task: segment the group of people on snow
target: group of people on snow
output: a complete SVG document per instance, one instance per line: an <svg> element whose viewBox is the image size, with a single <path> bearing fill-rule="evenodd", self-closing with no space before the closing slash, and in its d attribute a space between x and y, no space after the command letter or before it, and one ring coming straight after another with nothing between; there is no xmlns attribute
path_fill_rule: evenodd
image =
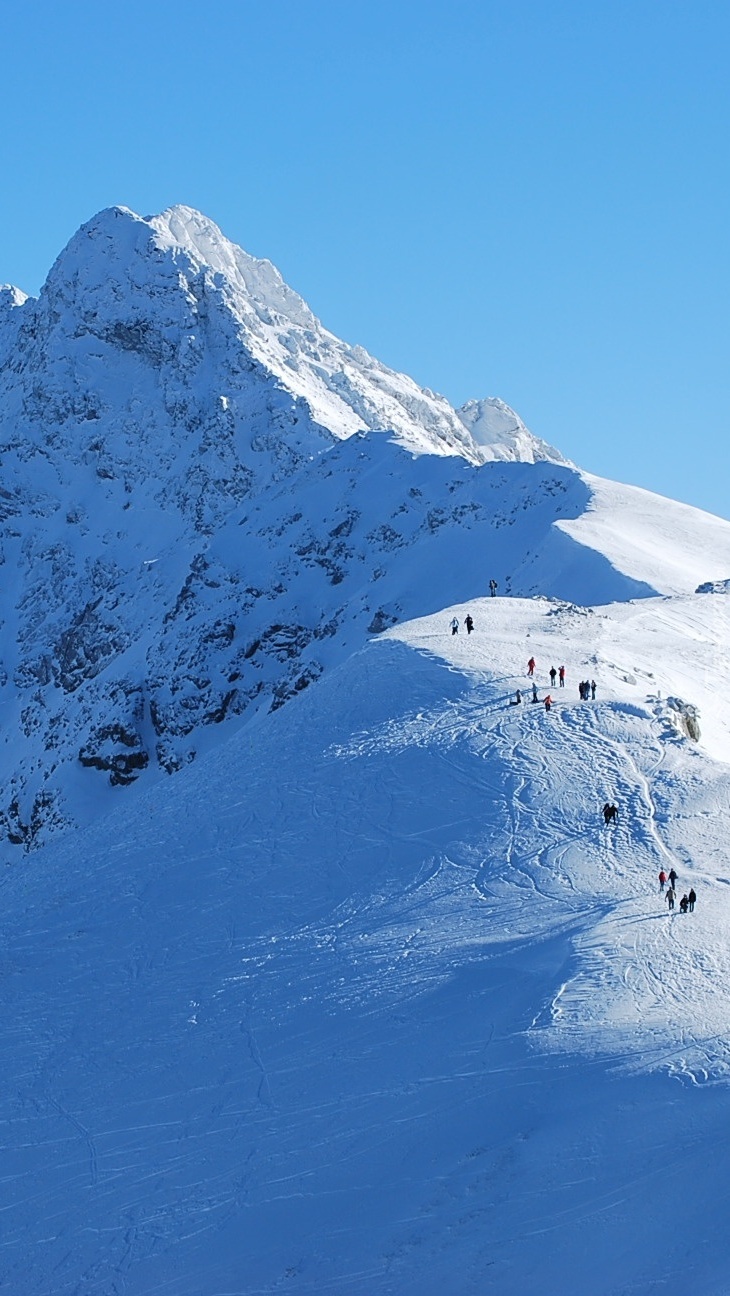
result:
<svg viewBox="0 0 730 1296"><path fill-rule="evenodd" d="M464 624L469 636L474 630L474 622L471 614L467 613L464 620ZM451 623L451 630L453 636L459 633L459 621L455 616Z"/></svg>
<svg viewBox="0 0 730 1296"><path fill-rule="evenodd" d="M579 693L581 700L595 699L597 686L595 680L583 681L579 684ZM549 672L551 685L554 689L557 678L560 688L565 688L566 669L564 665L560 665L557 669L552 665ZM537 663L533 655L527 662L527 676L533 680ZM552 697L548 694L544 700L546 712L550 710L552 705ZM532 702L539 702L536 687L533 681ZM518 703L522 701L521 691L517 689L516 702Z"/></svg>
<svg viewBox="0 0 730 1296"><path fill-rule="evenodd" d="M670 914L675 909L677 873L673 867L668 874L662 869L659 874L660 893L664 894ZM580 700L595 700L597 687L595 679L580 681L578 685ZM693 887L679 899L679 909L681 913L693 912L697 897ZM527 676L533 680L531 702L537 704L540 700L534 676L537 663L533 655L527 662ZM618 821L618 806L614 803L605 802L602 809L605 826ZM559 668L551 667L549 673L551 684L554 689L557 678L562 689L565 685L565 666L561 664ZM474 630L474 623L470 613L463 619L468 635ZM512 705L521 705L523 701L523 691L518 688ZM552 697L548 693L543 700L546 713L550 711L552 706ZM459 633L459 621L455 616L451 623L452 636ZM490 579L490 592L493 598L496 594L497 582Z"/></svg>
<svg viewBox="0 0 730 1296"><path fill-rule="evenodd" d="M660 894L664 894L668 907L668 911L672 912L675 907L677 874L673 866L668 875L663 868L659 874ZM697 897L693 887L688 892L683 894L679 902L679 908L681 913L693 912ZM664 890L668 881L669 886Z"/></svg>

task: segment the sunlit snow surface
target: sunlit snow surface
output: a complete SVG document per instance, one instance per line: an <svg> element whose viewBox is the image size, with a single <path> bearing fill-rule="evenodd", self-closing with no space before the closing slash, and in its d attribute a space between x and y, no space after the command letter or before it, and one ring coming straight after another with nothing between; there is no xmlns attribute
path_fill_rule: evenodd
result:
<svg viewBox="0 0 730 1296"><path fill-rule="evenodd" d="M717 676L717 654L730 629L724 593L586 609L547 601L483 600L402 626L373 642L311 691L99 826L34 856L33 868L5 870L2 941L4 1205L0 1274L10 1292L192 1296L265 1293L622 1293L726 1293L728 938L730 891L723 813L729 800L728 713ZM542 698L551 664L568 668L554 707L509 704L533 654ZM655 879L670 862L699 896L695 914L668 916ZM679 694L700 706L701 744L679 735L666 699ZM451 637L448 623L472 610L475 634ZM605 829L599 808L607 798L619 805L619 825ZM578 701L577 681L596 678L596 702Z"/></svg>

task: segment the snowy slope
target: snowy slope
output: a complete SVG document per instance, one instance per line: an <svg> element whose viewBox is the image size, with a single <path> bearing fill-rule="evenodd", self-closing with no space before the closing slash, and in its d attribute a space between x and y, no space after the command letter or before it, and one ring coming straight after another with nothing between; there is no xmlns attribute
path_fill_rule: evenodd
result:
<svg viewBox="0 0 730 1296"><path fill-rule="evenodd" d="M0 833L13 848L32 849L54 833L104 813L139 780L151 783L181 769L260 711L276 710L389 625L483 593L493 575L504 593L553 596L588 604L691 591L701 582L726 580L730 569L730 524L649 494L588 477L531 434L514 412L495 398L459 410L327 332L271 265L236 248L205 216L180 206L146 220L121 207L102 212L80 230L57 260L38 301L10 288L0 293L0 508L3 597L0 620Z"/></svg>
<svg viewBox="0 0 730 1296"><path fill-rule="evenodd" d="M26 1296L69 1296L73 1292L215 1296L221 1293L398 1294L612 1296L727 1292L726 1173L729 889L722 814L730 789L728 705L713 686L717 644L727 641L730 604L721 593L652 599L590 611L557 601L505 599L460 603L381 636L275 714L263 715L180 775L128 800L106 822L36 853L32 867L5 870L2 942L6 1013L2 1044L5 1187L0 1282ZM509 705L533 653L542 696L550 663L567 665L567 685L548 716L541 705ZM699 895L695 914L669 916L654 879L670 861ZM688 689L717 725L699 745L680 735L669 700ZM450 636L448 623L470 607L477 626L472 637ZM619 804L618 826L606 831L598 810L607 797ZM581 703L575 685L586 674L597 679L597 701Z"/></svg>

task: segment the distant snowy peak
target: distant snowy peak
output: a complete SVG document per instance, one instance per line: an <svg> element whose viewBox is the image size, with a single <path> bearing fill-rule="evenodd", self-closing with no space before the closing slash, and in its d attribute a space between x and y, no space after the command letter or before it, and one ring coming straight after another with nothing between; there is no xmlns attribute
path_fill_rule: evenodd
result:
<svg viewBox="0 0 730 1296"><path fill-rule="evenodd" d="M389 430L413 453L459 454L476 463L483 459L463 423L445 399L417 385L412 379L381 364L360 346L349 346L324 327L300 296L289 287L271 262L254 258L227 239L213 222L190 207L176 206L148 221L157 236L157 247L168 249L175 260L182 251L199 272L208 269L239 323L243 342L252 355L296 398L306 401L314 420L339 439L367 430Z"/></svg>
<svg viewBox="0 0 730 1296"><path fill-rule="evenodd" d="M321 437L340 439L368 430L390 431L410 452L457 455L477 464L485 458L448 402L378 362L361 347L347 345L325 329L300 296L289 287L272 263L252 257L225 237L215 223L190 207L174 206L158 216L143 218L123 206L102 211L79 230L55 263L42 292L39 307L47 305L53 318L80 315L91 331L132 343L136 335L151 343L160 357L177 361L176 368L186 378L196 357L221 358L225 343L227 382L222 389L208 392L213 405L224 397L232 414L250 403L251 387L266 383L278 390L279 438L302 441L302 413L315 432L315 442L299 446L306 454L327 448ZM290 397L290 417L285 419L281 406L284 395ZM78 335L72 319L70 333Z"/></svg>
<svg viewBox="0 0 730 1296"><path fill-rule="evenodd" d="M516 412L500 399L492 397L486 399L469 401L457 410L457 414L477 444L488 453L489 458L497 460L509 460L534 463L540 461L547 461L565 464L570 462L554 447L531 433Z"/></svg>
<svg viewBox="0 0 730 1296"><path fill-rule="evenodd" d="M388 431L411 452L458 455L474 463L497 460L566 462L561 454L531 434L513 410L497 399L469 403L457 413L446 399L377 361L363 347L347 345L327 329L269 261L255 258L227 239L213 221L190 207L179 205L145 219L123 206L102 211L79 230L54 265L43 292L54 310L71 307L87 318L116 314L112 327L118 332L161 323L169 342L190 335L194 347L212 310L219 322L227 318L243 351L297 403L306 403L312 422L338 440L369 429Z"/></svg>
<svg viewBox="0 0 730 1296"><path fill-rule="evenodd" d="M198 400L214 408L222 398L235 421L237 408L248 405L251 386L265 381L277 388L278 437L291 440L294 457L323 450L329 438L342 439L364 431L387 431L410 452L463 457L473 464L494 460L567 462L560 453L532 435L514 412L500 400L471 401L458 412L442 397L376 360L363 347L343 342L327 329L269 261L255 258L226 238L214 222L190 207L179 205L144 219L123 205L103 210L78 230L54 264L38 301L28 300L25 311L12 310L27 301L17 289L0 289L0 329L8 345L30 313L35 319L27 334L49 342L46 350L71 357L78 339L88 334L161 361L160 383L194 380ZM283 417L282 398L291 400L291 419ZM212 389L203 391L206 369ZM302 413L313 434L304 432Z"/></svg>
<svg viewBox="0 0 730 1296"><path fill-rule="evenodd" d="M12 285L0 285L0 366L5 363L7 353L13 344L17 331L17 325L21 313L19 309L29 299L22 291Z"/></svg>
<svg viewBox="0 0 730 1296"><path fill-rule="evenodd" d="M16 287L4 283L0 287L0 314L12 309L15 307L23 305L28 296Z"/></svg>

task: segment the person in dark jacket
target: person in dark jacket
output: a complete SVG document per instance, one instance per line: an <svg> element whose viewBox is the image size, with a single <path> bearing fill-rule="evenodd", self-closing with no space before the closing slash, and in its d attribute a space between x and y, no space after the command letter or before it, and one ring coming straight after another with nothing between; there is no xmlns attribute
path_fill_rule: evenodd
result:
<svg viewBox="0 0 730 1296"><path fill-rule="evenodd" d="M689 902L687 894L683 894L683 895L679 903L679 908L681 913L686 914L687 912Z"/></svg>
<svg viewBox="0 0 730 1296"><path fill-rule="evenodd" d="M465 624L467 632L470 636L474 628L474 623L471 614L467 614L465 618Z"/></svg>
<svg viewBox="0 0 730 1296"><path fill-rule="evenodd" d="M666 891L665 896L670 912L674 910L675 892L671 885Z"/></svg>
<svg viewBox="0 0 730 1296"><path fill-rule="evenodd" d="M557 674L556 668L554 666L550 669L549 673L551 681L551 686L555 688L555 682Z"/></svg>
<svg viewBox="0 0 730 1296"><path fill-rule="evenodd" d="M596 692L596 682L593 678L590 683L591 696L593 700L595 700Z"/></svg>
<svg viewBox="0 0 730 1296"><path fill-rule="evenodd" d="M676 872L672 866L668 876L670 884L672 888L676 887L677 876Z"/></svg>
<svg viewBox="0 0 730 1296"><path fill-rule="evenodd" d="M688 894L688 904L689 912L693 912L696 900L696 894L693 888L691 888Z"/></svg>

